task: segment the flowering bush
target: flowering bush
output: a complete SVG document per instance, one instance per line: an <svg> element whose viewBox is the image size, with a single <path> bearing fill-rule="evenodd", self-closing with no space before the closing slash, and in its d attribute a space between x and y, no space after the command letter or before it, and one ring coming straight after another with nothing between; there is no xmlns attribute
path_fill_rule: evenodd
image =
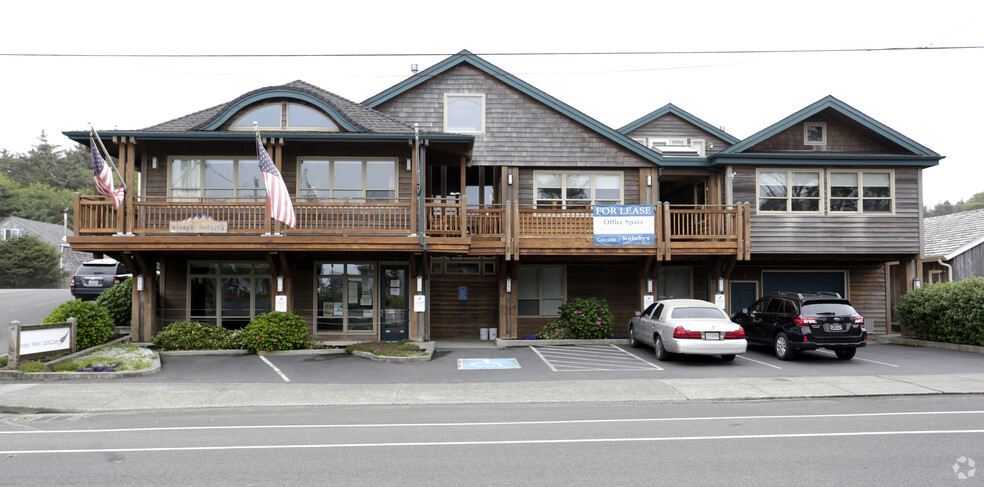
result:
<svg viewBox="0 0 984 487"><path fill-rule="evenodd" d="M308 337L309 327L301 317L289 312L271 312L258 316L242 330L242 347L253 352L260 351L292 350L304 348Z"/></svg>
<svg viewBox="0 0 984 487"><path fill-rule="evenodd" d="M614 323L614 316L605 300L596 298L573 298L560 307L560 321L565 322L568 326L571 334L570 338L577 339L607 339L611 337Z"/></svg>

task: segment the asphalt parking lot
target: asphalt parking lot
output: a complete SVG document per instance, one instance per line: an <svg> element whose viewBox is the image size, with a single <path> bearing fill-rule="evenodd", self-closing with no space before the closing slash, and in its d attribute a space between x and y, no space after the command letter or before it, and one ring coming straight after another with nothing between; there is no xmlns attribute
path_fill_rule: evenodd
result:
<svg viewBox="0 0 984 487"><path fill-rule="evenodd" d="M248 355L199 355L165 356L162 360L162 371L155 375L122 379L128 382L275 383L285 382L354 384L375 383L443 383L582 380L601 379L661 379L900 375L984 373L984 358L980 354L918 347L870 343L851 361L838 360L832 352L823 350L800 353L794 361L779 361L768 348L751 347L732 362L725 362L714 356L679 356L670 361L657 362L650 347L634 349L624 345L494 348L444 348L439 344L431 361L415 364L384 363L344 354L266 356Z"/></svg>

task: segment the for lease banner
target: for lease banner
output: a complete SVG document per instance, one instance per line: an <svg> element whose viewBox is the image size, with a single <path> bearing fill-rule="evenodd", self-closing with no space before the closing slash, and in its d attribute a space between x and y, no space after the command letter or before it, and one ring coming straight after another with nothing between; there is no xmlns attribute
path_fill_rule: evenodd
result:
<svg viewBox="0 0 984 487"><path fill-rule="evenodd" d="M593 211L594 245L602 246L655 245L654 235L655 225L654 207L650 205L616 205L614 206L594 206Z"/></svg>

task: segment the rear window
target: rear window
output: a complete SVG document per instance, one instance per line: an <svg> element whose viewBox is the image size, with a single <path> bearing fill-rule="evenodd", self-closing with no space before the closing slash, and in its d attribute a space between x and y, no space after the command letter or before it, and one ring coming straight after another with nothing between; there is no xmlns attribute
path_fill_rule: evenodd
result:
<svg viewBox="0 0 984 487"><path fill-rule="evenodd" d="M842 303L812 303L803 305L802 310L802 314L812 316L829 315L838 316L853 315L857 314L856 310L850 305Z"/></svg>
<svg viewBox="0 0 984 487"><path fill-rule="evenodd" d="M89 264L80 266L78 274L89 275L114 275L117 266L115 264L109 265L87 265Z"/></svg>
<svg viewBox="0 0 984 487"><path fill-rule="evenodd" d="M697 307L691 307L687 308L676 308L671 311L671 319L728 319L728 318L723 311L717 308Z"/></svg>

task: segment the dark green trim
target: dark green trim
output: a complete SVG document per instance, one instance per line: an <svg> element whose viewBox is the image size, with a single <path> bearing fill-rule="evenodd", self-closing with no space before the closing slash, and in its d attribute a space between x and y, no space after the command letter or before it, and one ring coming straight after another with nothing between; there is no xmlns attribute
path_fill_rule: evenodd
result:
<svg viewBox="0 0 984 487"><path fill-rule="evenodd" d="M254 140L256 135L251 131L237 132L156 132L128 131L104 131L99 134L104 139L116 136L123 137L133 137L139 140L207 141ZM304 141L347 142L404 142L414 140L414 134L398 135L365 134L332 132L322 134L263 131L260 136L280 138L287 140ZM426 139L435 142L457 143L471 145L474 141L474 137L469 135L443 135L421 134L419 139ZM88 145L89 131L67 131L62 134L76 142Z"/></svg>
<svg viewBox="0 0 984 487"><path fill-rule="evenodd" d="M856 154L846 155L818 154L805 155L787 154L724 154L720 153L711 156L712 165L716 166L729 165L785 165L808 166L842 166L855 165L878 166L906 166L929 167L938 165L943 156L917 156L895 155L886 154L865 156Z"/></svg>
<svg viewBox="0 0 984 487"><path fill-rule="evenodd" d="M387 101L463 63L467 63L505 83L520 92L529 96L634 153L656 164L661 164L663 160L662 156L633 140L629 137L601 123L579 111L466 50L455 54L376 95L365 100L362 104L371 108L375 108Z"/></svg>
<svg viewBox="0 0 984 487"><path fill-rule="evenodd" d="M618 129L618 132L626 134L643 126L659 118L668 114L672 114L730 144L737 144L741 140L733 136L674 105L670 103Z"/></svg>
<svg viewBox="0 0 984 487"><path fill-rule="evenodd" d="M822 111L829 108L839 112L888 139L916 155L941 158L938 154L899 133L832 96L829 95L810 105L717 154L728 155L740 153L764 141Z"/></svg>
<svg viewBox="0 0 984 487"><path fill-rule="evenodd" d="M349 132L364 132L364 130L350 121L336 108L317 96L298 91L286 89L271 89L250 95L229 106L212 121L198 129L200 130L211 131L216 129L229 120L240 111L250 105L270 99L286 98L304 101L312 104L324 111L342 128Z"/></svg>

